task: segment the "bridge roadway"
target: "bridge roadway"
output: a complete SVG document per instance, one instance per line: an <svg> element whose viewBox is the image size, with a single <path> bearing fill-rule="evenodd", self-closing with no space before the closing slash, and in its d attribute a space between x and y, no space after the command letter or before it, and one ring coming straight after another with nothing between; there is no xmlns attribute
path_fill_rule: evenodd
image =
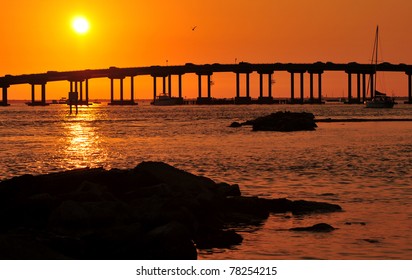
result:
<svg viewBox="0 0 412 280"><path fill-rule="evenodd" d="M215 73L236 73L236 92L235 103L251 103L249 79L250 73L257 72L260 76L260 92L258 102L263 103L273 103L272 89L272 75L278 71L285 71L291 74L291 84L290 103L304 103L304 74L308 73L310 77L310 98L305 102L314 103L320 103L322 99L322 74L327 71L340 71L348 74L348 94L347 99L349 103L359 103L373 96L375 90L371 88L368 95L366 84L367 79L371 79L371 83L373 87L373 80L376 72L402 72L406 74L408 79L408 99L407 103L412 104L412 65L400 64L393 64L385 62L377 65L354 63L340 64L319 62L304 64L288 63L256 64L241 62L237 64L211 64L197 65L190 63L179 66L156 66L125 68L112 67L105 69L70 71L61 72L53 71L38 74L12 75L6 75L0 78L0 86L2 90L0 106L8 106L8 87L19 84L30 84L32 88L32 99L30 105L46 105L46 86L47 82L70 81L70 92L76 92L80 94L79 102L88 104L89 95L88 80L98 78L109 78L111 82L111 105L135 105L134 98L134 77L145 75L153 76L153 100L157 98L157 78L163 78L163 92L172 97L171 90L171 75L178 75L178 98L182 100L182 75L192 73L198 75L198 103L208 104L214 100L211 95L211 76ZM130 77L131 91L129 100L124 99L123 81L126 77ZM240 96L240 74L246 75L246 96ZM120 100L114 100L114 80L120 80ZM295 97L295 73L300 75L300 96ZM202 76L207 76L207 97L202 97ZM352 75L357 76L357 96L352 95ZM268 94L264 97L263 88L263 76L268 75ZM35 85L41 85L41 101L35 101ZM318 93L316 98L313 91L314 77L315 73L318 77ZM168 91L165 87L168 83Z"/></svg>

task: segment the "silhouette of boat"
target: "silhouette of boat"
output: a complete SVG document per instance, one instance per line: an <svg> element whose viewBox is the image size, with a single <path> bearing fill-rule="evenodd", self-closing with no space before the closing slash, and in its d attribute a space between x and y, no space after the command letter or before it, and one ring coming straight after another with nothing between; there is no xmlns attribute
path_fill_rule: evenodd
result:
<svg viewBox="0 0 412 280"><path fill-rule="evenodd" d="M393 107L396 103L394 99L395 98L388 97L385 93L377 91L376 89L377 77L375 77L374 82L374 94L371 100L365 101L366 107L367 108L393 108ZM374 46L372 58L372 63L374 63L375 67L375 76L377 76L376 67L377 69L378 57L379 33L379 26L377 26L376 31Z"/></svg>
<svg viewBox="0 0 412 280"><path fill-rule="evenodd" d="M396 103L392 97L388 97L385 93L382 93L378 91L375 91L375 97L371 99L373 100L367 101L366 102L366 108L393 108L393 107Z"/></svg>
<svg viewBox="0 0 412 280"><path fill-rule="evenodd" d="M169 95L165 93L161 93L160 95L156 97L156 99L150 104L157 106L165 106L178 105L182 105L183 103L183 98L174 97L170 97Z"/></svg>

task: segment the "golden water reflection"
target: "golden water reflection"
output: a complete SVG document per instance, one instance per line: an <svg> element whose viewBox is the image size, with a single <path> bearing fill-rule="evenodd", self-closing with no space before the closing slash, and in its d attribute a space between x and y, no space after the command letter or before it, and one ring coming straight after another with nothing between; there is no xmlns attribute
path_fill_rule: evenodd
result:
<svg viewBox="0 0 412 280"><path fill-rule="evenodd" d="M64 149L63 153L65 162L64 165L69 168L79 168L104 166L107 161L108 154L107 149L104 148L102 144L102 138L95 124L97 119L96 112L95 110L89 110L81 110L78 115L72 115L68 116L64 124Z"/></svg>

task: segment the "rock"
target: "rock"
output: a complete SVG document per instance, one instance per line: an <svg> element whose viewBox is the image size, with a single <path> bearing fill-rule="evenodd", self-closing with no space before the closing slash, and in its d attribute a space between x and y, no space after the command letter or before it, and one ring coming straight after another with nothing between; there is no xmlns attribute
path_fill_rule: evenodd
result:
<svg viewBox="0 0 412 280"><path fill-rule="evenodd" d="M253 125L253 131L279 131L283 132L300 131L310 131L315 130L317 126L316 124L314 115L312 113L300 112L280 112L273 113L269 115L257 118L256 119L247 121L241 124L234 122L230 127L236 127L244 125Z"/></svg>
<svg viewBox="0 0 412 280"><path fill-rule="evenodd" d="M237 128L238 128L242 126L242 124L238 122L232 122L230 126L228 127Z"/></svg>
<svg viewBox="0 0 412 280"><path fill-rule="evenodd" d="M230 228L235 228L239 226L260 225L269 217L270 213L286 213L303 214L315 212L330 212L342 210L338 205L317 202L301 201L293 201L286 199L269 199L242 196L238 184L215 183L212 179L194 175L161 162L143 162L132 169L122 170L118 169L106 170L101 168L91 169L87 168L37 176L26 175L0 182L0 257L14 259L24 258L29 259L196 259L196 248L229 248L242 242L242 236ZM16 246L14 253L4 253ZM316 226L315 230L322 230Z"/></svg>
<svg viewBox="0 0 412 280"><path fill-rule="evenodd" d="M302 231L319 232L330 232L334 230L335 230L335 228L328 224L324 223L320 223L309 227L298 227L292 228L289 230L294 231Z"/></svg>

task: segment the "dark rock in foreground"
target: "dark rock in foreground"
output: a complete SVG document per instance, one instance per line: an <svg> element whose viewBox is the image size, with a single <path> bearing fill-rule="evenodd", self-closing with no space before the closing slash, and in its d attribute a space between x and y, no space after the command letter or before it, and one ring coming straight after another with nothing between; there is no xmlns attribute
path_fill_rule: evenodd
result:
<svg viewBox="0 0 412 280"><path fill-rule="evenodd" d="M312 113L300 112L280 112L273 113L267 116L259 117L254 120L250 120L243 123L233 122L229 127L240 127L246 125L250 125L253 127L253 131L278 131L282 132L301 131L310 131L315 130L317 126L316 124L314 115Z"/></svg>
<svg viewBox="0 0 412 280"><path fill-rule="evenodd" d="M292 228L289 230L294 231L301 231L318 232L330 232L334 230L335 230L335 228L328 224L324 223L320 223L309 227L298 227Z"/></svg>
<svg viewBox="0 0 412 280"><path fill-rule="evenodd" d="M197 248L226 248L242 243L242 237L233 230L228 230L228 226L260 224L272 213L289 212L297 213L326 212L341 211L340 207L333 204L283 199L268 199L241 196L239 186L222 183L218 184L207 178L194 175L160 162L143 162L133 169L127 170L82 169L38 176L26 175L0 182L0 259L197 259Z"/></svg>

